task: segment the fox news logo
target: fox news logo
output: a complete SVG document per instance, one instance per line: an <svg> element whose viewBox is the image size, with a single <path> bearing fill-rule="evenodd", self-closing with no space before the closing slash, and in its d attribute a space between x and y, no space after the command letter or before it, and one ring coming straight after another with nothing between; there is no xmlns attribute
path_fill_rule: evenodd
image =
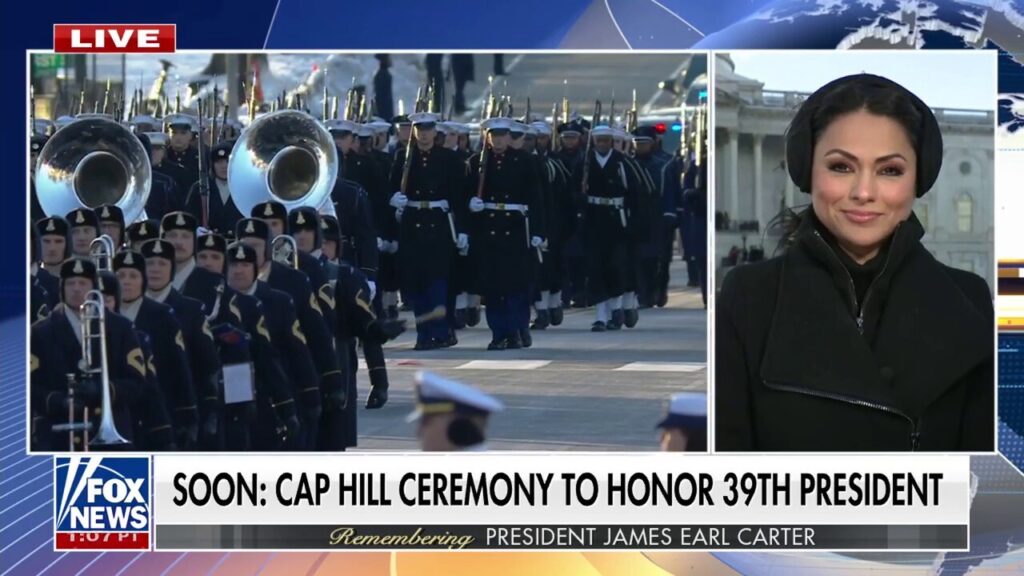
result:
<svg viewBox="0 0 1024 576"><path fill-rule="evenodd" d="M147 457L118 457L112 456L94 457L75 456L54 458L55 489L54 502L55 550L148 550L150 546L150 463Z"/></svg>

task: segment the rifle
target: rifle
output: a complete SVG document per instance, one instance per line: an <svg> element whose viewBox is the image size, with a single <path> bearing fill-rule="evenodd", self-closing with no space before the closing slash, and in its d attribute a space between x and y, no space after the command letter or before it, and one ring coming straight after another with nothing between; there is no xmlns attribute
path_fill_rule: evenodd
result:
<svg viewBox="0 0 1024 576"><path fill-rule="evenodd" d="M415 131L410 129L409 139L407 143L406 151L403 163L403 169L400 189L403 194L407 193L408 186L408 182L412 163L411 158L415 143ZM416 103L415 107L418 108L419 102L421 97L422 89L420 86L417 91Z"/></svg>
<svg viewBox="0 0 1024 576"><path fill-rule="evenodd" d="M559 138L558 134L559 120L559 115L558 102L553 103L552 112L552 124L551 135L549 144L551 152L557 152L559 149Z"/></svg>
<svg viewBox="0 0 1024 576"><path fill-rule="evenodd" d="M30 85L30 104L29 119L30 137L35 136L36 132L35 125L35 105L34 90L34 86Z"/></svg>
<svg viewBox="0 0 1024 576"><path fill-rule="evenodd" d="M587 195L590 164L590 159L592 151L592 146L593 138L588 132L583 161L583 167L581 189L583 196ZM595 102L595 108L591 125L591 131L596 128L601 117L601 103L599 100Z"/></svg>
<svg viewBox="0 0 1024 576"><path fill-rule="evenodd" d="M209 147L211 148L217 143L217 121L218 111L217 107L219 102L218 97L218 86L215 84L212 97L213 98L212 105L212 123L210 128L209 141Z"/></svg>
<svg viewBox="0 0 1024 576"><path fill-rule="evenodd" d="M197 146L197 158L199 173L199 179L197 183L199 187L201 206L201 224L204 228L208 228L209 196L208 176L205 171L204 162L205 153L202 149L203 120L205 112L204 100L200 98L197 102L198 118L198 131L200 135L199 142Z"/></svg>

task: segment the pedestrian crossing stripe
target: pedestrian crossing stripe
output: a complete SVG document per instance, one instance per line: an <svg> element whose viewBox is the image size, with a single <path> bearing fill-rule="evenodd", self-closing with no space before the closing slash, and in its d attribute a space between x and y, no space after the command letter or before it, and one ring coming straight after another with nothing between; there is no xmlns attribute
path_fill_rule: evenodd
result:
<svg viewBox="0 0 1024 576"><path fill-rule="evenodd" d="M706 368L706 364L700 363L670 362L633 362L614 369L616 371L651 372L697 372Z"/></svg>
<svg viewBox="0 0 1024 576"><path fill-rule="evenodd" d="M545 360L474 360L456 367L455 369L496 370L529 370L542 368L552 362Z"/></svg>

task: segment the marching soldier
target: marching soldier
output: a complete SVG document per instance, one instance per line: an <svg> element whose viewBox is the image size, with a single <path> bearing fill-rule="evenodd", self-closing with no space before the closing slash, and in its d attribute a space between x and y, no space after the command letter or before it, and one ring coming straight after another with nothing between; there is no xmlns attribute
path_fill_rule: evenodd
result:
<svg viewBox="0 0 1024 576"><path fill-rule="evenodd" d="M397 115L391 118L391 124L394 126L396 137L393 147L390 151L392 159L392 171L394 162L400 151L405 150L412 133L412 125L409 119L409 115L401 114L403 115Z"/></svg>
<svg viewBox="0 0 1024 576"><path fill-rule="evenodd" d="M225 141L217 144L211 148L209 154L210 174L202 177L209 179L206 189L202 190L198 182L190 188L185 202L186 210L193 215L200 224L207 228L226 235L231 234L238 220L243 217L232 199L228 183L228 165L233 143Z"/></svg>
<svg viewBox="0 0 1024 576"><path fill-rule="evenodd" d="M34 322L46 317L56 304L51 298L56 298L60 286L49 281L57 281L49 272L40 269L37 258L40 251L39 244L40 244L36 226L33 223L30 227L31 236L30 241L31 256L30 273L31 277L30 290L30 321ZM54 291L51 296L50 290ZM49 284L50 288L45 287Z"/></svg>
<svg viewBox="0 0 1024 576"><path fill-rule="evenodd" d="M179 190L177 182L161 165L164 156L166 143L166 135L158 132L136 133L138 138L150 159L151 169L151 184L149 194L146 201L145 210L149 217L159 219L169 212L182 209L184 200L184 193ZM167 163L167 166L177 168L175 164ZM160 150L155 153L154 149Z"/></svg>
<svg viewBox="0 0 1024 576"><path fill-rule="evenodd" d="M487 350L513 349L531 345L529 327L530 277L525 271L531 269L543 244L543 222L539 207L539 182L534 158L522 151L511 148L509 133L513 123L509 118L492 118L481 124L488 148L483 165L479 156L470 158L466 190L471 217L472 243L469 251L479 274L478 285L487 303L486 316L493 338Z"/></svg>
<svg viewBox="0 0 1024 576"><path fill-rule="evenodd" d="M120 285L120 300L119 313L132 322L136 330L145 334L148 339L157 381L166 405L166 412L171 415L178 449L193 450L198 440L199 416L196 390L193 380L183 334L177 318L171 308L146 296L146 262L141 252L123 251L114 256L113 268Z"/></svg>
<svg viewBox="0 0 1024 576"><path fill-rule="evenodd" d="M80 309L88 292L98 288L96 267L91 261L74 257L65 261L60 270L60 303L48 317L32 325L30 341L30 383L33 423L35 430L33 450L82 450L84 441L82 435L74 434L69 442L68 433L50 432L50 424L69 424L69 412L73 412L76 421L81 421L84 413L96 432L101 418L102 384L96 377L80 373L79 361L82 357L82 322ZM106 363L110 380L115 426L122 436L131 441L133 429L130 409L145 384L146 370L143 354L128 320L110 313L104 327L92 325L93 335L103 328L106 336ZM101 359L97 342L93 342L94 364Z"/></svg>
<svg viewBox="0 0 1024 576"><path fill-rule="evenodd" d="M41 237L40 255L43 268L54 270L58 270L63 261L70 256L70 246L68 240L69 226L66 220L59 216L51 216L37 221L37 228ZM59 295L55 291L54 298L59 301Z"/></svg>
<svg viewBox="0 0 1024 576"><path fill-rule="evenodd" d="M275 351L281 371L289 385L288 396L294 401L293 410L300 411L298 429L290 436L288 447L296 450L309 451L315 448L321 406L319 380L306 340L296 316L295 307L290 296L257 280L256 269L257 258L252 248L243 244L233 245L227 276L229 286L240 294L254 297L260 302L263 316L271 345ZM276 444L277 438L271 428L263 427L255 433L256 448L264 450L279 448ZM270 416L265 412L272 404L262 403L263 421Z"/></svg>
<svg viewBox="0 0 1024 576"><path fill-rule="evenodd" d="M189 190L199 177L198 170L198 153L197 148L193 146L194 128L192 118L184 114L170 114L163 119L165 129L169 134L169 144L165 153L165 160L176 165L182 169L184 178L181 189Z"/></svg>
<svg viewBox="0 0 1024 576"><path fill-rule="evenodd" d="M634 129L633 140L635 152L635 160L645 176L652 184L654 190L649 210L645 214L648 223L642 227L650 231L644 241L639 244L636 256L638 263L638 291L637 298L641 307L651 307L661 302L663 297L667 303L668 269L667 262L663 265L661 261L664 257L665 236L669 238L669 259L671 255L671 241L676 222L676 206L674 195L664 193L662 186L662 173L666 164L662 156L655 154L655 142L656 130L650 126L641 126Z"/></svg>
<svg viewBox="0 0 1024 576"><path fill-rule="evenodd" d="M587 271L587 260L583 246L583 231L582 222L587 205L579 203L581 196L577 183L574 178L570 183L570 191L577 209L571 234L567 235L564 248L567 284L563 290L563 306L571 305L578 308L585 308L589 303L586 287ZM576 174L582 165L584 137L589 138L589 122L579 118L573 118L568 122L560 124L558 129L560 146L555 156L571 174Z"/></svg>
<svg viewBox="0 0 1024 576"><path fill-rule="evenodd" d="M133 443L136 450L158 451L178 449L174 439L171 418L168 413L160 387L153 357L151 343L147 334L135 328L135 334L142 351L146 372L145 386L141 389L134 405L130 409L133 427ZM97 276L100 288L103 294L108 314L121 314L121 287L115 273L102 269Z"/></svg>
<svg viewBox="0 0 1024 576"><path fill-rule="evenodd" d="M146 262L146 296L160 303L170 306L179 321L194 383L201 425L199 443L201 450L220 450L222 438L218 435L221 364L211 330L204 313L202 302L182 295L172 284L175 273L175 247L164 239L152 239L142 244L140 251Z"/></svg>
<svg viewBox="0 0 1024 576"><path fill-rule="evenodd" d="M339 367L330 336L331 332L326 323L317 298L313 293L308 278L301 272L270 259L270 231L267 222L254 218L244 218L237 223L235 237L255 250L258 278L272 288L288 293L294 303L301 330L305 337L320 379L320 407L322 415L317 450L341 450L356 443L356 437L345 433L344 415L342 411L347 401L343 367ZM298 409L300 413L307 416L314 412L314 403ZM312 402L307 396L300 399Z"/></svg>
<svg viewBox="0 0 1024 576"><path fill-rule="evenodd" d="M96 208L95 211L98 221L101 235L107 235L111 239L116 250L122 246L124 236L123 232L125 226L123 212L120 207L113 205L103 205Z"/></svg>
<svg viewBox="0 0 1024 576"><path fill-rule="evenodd" d="M213 232L198 235L197 244L196 262L198 266L220 277L224 277L226 273L225 270L227 243L225 238L220 234Z"/></svg>
<svg viewBox="0 0 1024 576"><path fill-rule="evenodd" d="M59 304L59 279L50 272L56 266L45 267L48 259L52 261L65 252L67 245L65 235L58 235L58 228L66 228L66 223L60 218L54 219L48 218L39 222L44 228L48 227L52 229L45 234L40 235L39 231L40 225L30 225L31 236L31 264L30 273L32 278L33 296L42 297L41 303L46 305L47 312ZM32 310L38 320L41 308L33 304Z"/></svg>
<svg viewBox="0 0 1024 576"><path fill-rule="evenodd" d="M565 243L574 230L576 219L576 210L568 188L572 175L559 157L551 152L551 131L547 123L542 121L531 124L536 131L535 152L544 162L547 186L543 200L546 215L545 224L547 236L547 248L538 278L538 288L535 303L536 319L531 328L543 330L550 326L559 326L563 320L562 297L562 285L565 272L564 265L564 253Z"/></svg>
<svg viewBox="0 0 1024 576"><path fill-rule="evenodd" d="M598 125L592 131L593 153L578 164L574 176L574 190L578 190L585 208L582 240L587 259L588 293L591 301L597 303L597 317L591 328L595 332L620 329L623 323L622 296L626 282L626 264L629 227L627 212L633 205L637 194L636 185L631 185L623 155L613 148L612 128Z"/></svg>
<svg viewBox="0 0 1024 576"><path fill-rule="evenodd" d="M99 231L99 223L94 211L88 208L78 208L66 214L65 220L70 224L71 255L86 258L90 258L90 248L92 241L98 237Z"/></svg>
<svg viewBox="0 0 1024 576"><path fill-rule="evenodd" d="M418 113L410 116L413 126L415 143L407 160L405 150L400 151L393 165L390 182L395 191L389 202L390 206L402 213L399 226L398 257L403 293L412 300L416 321L417 335L416 350L429 350L454 345L454 333L447 320L448 282L453 251L468 249L468 235L460 230L460 215L466 202L462 193L464 167L454 152L435 146L435 127L439 117L431 113ZM409 165L407 178L403 177L407 161Z"/></svg>
<svg viewBox="0 0 1024 576"><path fill-rule="evenodd" d="M319 249L311 253L317 257L324 269L328 280L332 285L336 285L338 276L339 254L341 241L339 220L334 216L328 215L321 215L320 219L321 229L321 237Z"/></svg>
<svg viewBox="0 0 1024 576"><path fill-rule="evenodd" d="M128 226L125 232L126 244L128 249L139 252L142 244L149 240L160 238L160 224L159 220L149 219L136 222Z"/></svg>
<svg viewBox="0 0 1024 576"><path fill-rule="evenodd" d="M181 211L166 214L160 223L160 233L162 238L168 241L174 246L175 270L173 285L183 295L198 300L203 303L206 316L212 315L218 287L223 283L222 278L196 265L195 254L198 222L192 214Z"/></svg>
<svg viewBox="0 0 1024 576"><path fill-rule="evenodd" d="M640 285L641 269L638 263L641 257L641 248L649 243L656 223L653 219L660 199L655 183L650 173L642 168L638 162L631 154L631 140L627 138L628 134L621 127L613 127L613 148L622 154L623 162L628 187L636 191L631 202L627 202L627 214L628 226L623 293L620 301L616 300L613 310L613 320L621 315L621 325L630 328L634 328L639 320L637 290Z"/></svg>
<svg viewBox="0 0 1024 576"><path fill-rule="evenodd" d="M417 403L416 409L406 420L418 423L418 437L423 451L486 451L486 431L490 415L504 409L503 404L495 398L471 386L420 370L415 376L414 387Z"/></svg>

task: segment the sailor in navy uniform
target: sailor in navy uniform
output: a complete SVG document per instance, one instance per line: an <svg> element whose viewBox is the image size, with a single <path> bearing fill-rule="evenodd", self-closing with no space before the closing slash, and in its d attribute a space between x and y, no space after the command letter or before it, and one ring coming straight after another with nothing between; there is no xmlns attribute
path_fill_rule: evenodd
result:
<svg viewBox="0 0 1024 576"><path fill-rule="evenodd" d="M642 126L634 129L633 140L636 162L653 186L653 193L647 210L642 210L641 214L645 221L638 228L638 233L645 229L649 231L638 244L636 256L638 261L637 293L636 297L641 307L652 307L661 301L663 292L667 302L668 265L662 263L666 234L671 241L676 225L676 205L674 196L663 192L662 173L666 164L664 157L655 153L655 142L656 130L650 126ZM663 273L666 277L660 278Z"/></svg>
<svg viewBox="0 0 1024 576"><path fill-rule="evenodd" d="M72 402L76 421L81 422L85 411L95 434L102 416L102 384L97 378L83 375L78 367L82 354L80 307L89 291L98 288L96 267L90 260L70 257L60 268L60 303L48 317L32 325L30 339L30 391L35 443L32 450L80 450L84 448L82 436L76 433L70 441L67 432L50 432L50 424L68 423L69 408ZM135 334L127 320L115 314L107 314L105 323L107 368L110 381L114 423L121 436L130 441L133 435L131 408L145 386L146 370L144 357ZM94 364L99 361L98 342L93 342ZM94 326L94 334L98 334L99 326Z"/></svg>
<svg viewBox="0 0 1024 576"><path fill-rule="evenodd" d="M499 400L469 385L442 377L429 372L418 371L414 379L414 389L416 400L416 408L407 418L407 422L416 422L418 426L418 437L423 451L486 451L486 432L491 414L503 411L504 405Z"/></svg>
<svg viewBox="0 0 1024 576"><path fill-rule="evenodd" d="M39 253L42 268L59 272L60 265L70 256L70 244L68 238L69 226L66 220L60 216L52 216L35 221L40 235L41 244ZM59 301L59 294L54 293L54 298Z"/></svg>
<svg viewBox="0 0 1024 576"><path fill-rule="evenodd" d="M412 133L412 124L407 114L394 115L391 119L391 123L395 131L395 140L392 147L388 152L392 158L392 171L394 168L393 163L399 152L406 148Z"/></svg>
<svg viewBox="0 0 1024 576"><path fill-rule="evenodd" d="M160 223L160 236L174 245L175 273L172 285L183 295L203 302L204 314L208 316L212 315L217 295L217 289L222 283L222 278L196 265L195 254L198 223L194 216L187 212L179 211L166 214Z"/></svg>
<svg viewBox="0 0 1024 576"><path fill-rule="evenodd" d="M135 449L159 451L178 449L174 437L171 418L168 412L160 386L153 356L152 345L148 334L135 327L135 334L141 348L146 368L145 386L138 395L135 403L131 408L133 427L133 441ZM121 314L121 284L113 271L101 270L97 276L99 287L103 295L108 314Z"/></svg>
<svg viewBox="0 0 1024 576"><path fill-rule="evenodd" d="M56 282L56 278L40 268L38 263L39 245L40 244L36 226L33 224L29 226L31 235L30 242L30 273L31 277L30 290L30 323L46 317L52 307L56 306L56 302L52 302L49 290L53 290L53 297L57 296L59 286ZM55 281L48 290L45 285L51 280Z"/></svg>
<svg viewBox="0 0 1024 576"><path fill-rule="evenodd" d="M186 210L194 216L198 222L208 229L227 235L231 234L238 220L244 216L238 209L231 197L228 181L228 165L233 143L226 141L217 144L209 150L210 173L202 177L207 179L206 194L204 195L198 182L190 188L185 202Z"/></svg>
<svg viewBox="0 0 1024 576"><path fill-rule="evenodd" d="M287 375L282 367L282 359L274 346L262 304L255 297L233 288L225 306L219 312L221 321L219 329L225 320L237 327L246 337L244 342L233 344L239 357L229 362L252 363L251 374L255 375L255 406L250 402L225 405L229 420L226 434L234 444L252 442L253 448L261 450L281 450L295 447L301 428L295 400ZM240 241L227 246L227 276L234 287L244 288L243 283L255 287L257 271L257 252ZM223 349L236 333L226 330ZM247 433L239 428L247 421L250 429ZM256 412L255 418L249 417L253 406Z"/></svg>
<svg viewBox="0 0 1024 576"><path fill-rule="evenodd" d="M482 123L490 150L482 194L477 196L480 169L480 156L470 158L465 196L471 197L467 204L471 213L470 226L472 237L470 256L479 275L477 283L486 302L486 317L493 336L487 350L514 349L530 345L530 340L523 341L523 335L529 336L530 273L543 243L543 222L540 210L539 179L533 157L509 146L509 133L514 121L507 118L493 118Z"/></svg>
<svg viewBox="0 0 1024 576"><path fill-rule="evenodd" d="M193 144L195 127L193 118L185 114L169 114L163 118L164 129L169 135L169 144L165 153L165 161L175 164L182 169L183 178L182 183L182 189L189 190L199 177L198 170L198 150Z"/></svg>
<svg viewBox="0 0 1024 576"><path fill-rule="evenodd" d="M89 259L91 242L99 236L99 223L94 211L88 208L78 208L66 214L65 219L69 224L70 228L69 235L71 246L71 255Z"/></svg>
<svg viewBox="0 0 1024 576"><path fill-rule="evenodd" d="M572 175L558 156L550 151L551 130L546 122L538 121L531 125L536 133L534 147L535 154L543 160L542 175L546 176L547 185L544 190L545 222L547 249L543 252L544 260L540 268L534 305L536 317L531 329L543 330L549 326L558 326L563 322L562 289L565 272L564 247L576 224L576 209L568 188Z"/></svg>
<svg viewBox="0 0 1024 576"><path fill-rule="evenodd" d="M707 452L707 395L703 392L683 392L672 395L666 415L657 425L661 435L660 440L661 450L668 452Z"/></svg>
<svg viewBox="0 0 1024 576"><path fill-rule="evenodd" d="M101 205L94 210L98 220L101 235L106 235L110 237L116 250L122 246L124 238L124 233L125 225L123 213L120 207L113 205Z"/></svg>
<svg viewBox="0 0 1024 576"><path fill-rule="evenodd" d="M123 251L116 254L113 261L113 268L120 284L120 314L133 323L135 329L145 334L148 338L157 380L166 405L166 411L172 418L177 448L185 450L193 450L198 440L199 416L196 388L193 379L183 333L177 317L170 306L159 303L145 295L147 286L145 257L139 252Z"/></svg>
<svg viewBox="0 0 1024 576"><path fill-rule="evenodd" d="M301 331L305 337L319 377L321 400L321 426L338 426L345 417L342 411L347 401L343 369L339 366L331 335L331 331L326 322L317 297L312 291L308 277L299 271L270 259L270 229L265 221L254 218L244 218L237 223L235 237L252 248L256 256L258 279L274 289L287 293L294 303ZM355 443L355 438L344 437L340 432L336 434L321 435L317 449L338 450ZM314 403L299 408L300 413L311 414L314 410Z"/></svg>
<svg viewBox="0 0 1024 576"><path fill-rule="evenodd" d="M59 303L59 279L50 272L52 268L48 269L44 267L47 259L54 259L65 251L67 245L65 235L57 236L58 226L66 231L66 225L62 219L52 219L48 218L39 222L44 228L51 227L50 231L43 234L39 234L40 225L31 225L31 258L30 271L34 297L43 297L40 303L45 305L47 313ZM40 306L32 305L32 311L35 319L39 319Z"/></svg>
<svg viewBox="0 0 1024 576"><path fill-rule="evenodd" d="M579 163L575 172L573 189L578 191L581 204L585 205L583 232L583 244L587 262L589 299L597 305L597 316L591 330L597 332L620 329L623 323L622 296L626 283L626 265L629 225L627 213L637 195L636 186L627 175L623 153L613 149L613 133L610 127L602 125L592 129L593 153L585 160L590 163L587 184L583 186L584 162Z"/></svg>
<svg viewBox="0 0 1024 576"><path fill-rule="evenodd" d="M159 220L149 219L136 222L128 226L125 232L125 236L127 248L136 252L140 251L142 244L149 240L160 238L160 224Z"/></svg>
<svg viewBox="0 0 1024 576"><path fill-rule="evenodd" d="M289 438L287 448L302 451L314 450L318 431L321 406L319 380L307 342L297 318L293 302L289 294L270 288L266 283L258 281L256 275L257 255L252 248L241 243L235 243L228 248L230 265L226 274L230 287L240 294L252 297L259 301L269 338L282 373L288 382L288 395L293 399L300 426ZM256 448L262 450L281 448L276 445L277 437L270 428L262 428L255 433ZM269 418L270 403L263 403L259 406L263 412L262 420Z"/></svg>
<svg viewBox="0 0 1024 576"><path fill-rule="evenodd" d="M449 324L447 316L448 283L453 251L468 249L469 237L460 227L465 212L464 181L464 165L454 152L435 145L437 114L417 113L410 116L414 128L416 144L413 149L406 191L401 190L406 150L399 150L392 168L390 183L394 192L389 202L390 206L400 213L398 261L404 294L411 300L416 317L417 339L415 350L430 350L453 345L454 333Z"/></svg>
<svg viewBox="0 0 1024 576"><path fill-rule="evenodd" d="M175 270L175 249L171 243L162 239L153 239L142 244L140 251L146 262L146 296L160 303L170 306L179 322L189 360L199 411L200 432L199 449L220 450L221 442L218 431L219 424L221 363L216 345L201 302L181 294L172 284Z"/></svg>
<svg viewBox="0 0 1024 576"><path fill-rule="evenodd" d="M567 281L563 287L563 306L572 306L578 308L583 308L589 305L586 287L587 275L587 259L583 245L583 221L586 205L580 202L581 197L576 178L571 178L569 185L569 192L576 210L570 233L566 235L564 251ZM560 147L554 155L571 174L576 174L581 164L585 147L583 143L585 138L589 138L589 122L580 118L572 118L569 122L560 124L558 128Z"/></svg>
<svg viewBox="0 0 1024 576"><path fill-rule="evenodd" d="M639 300L636 292L647 285L641 282L641 269L639 265L645 246L650 246L652 233L656 230L657 209L660 201L660 194L651 173L644 169L632 155L631 148L631 138L622 127L616 126L612 128L614 149L622 154L623 163L628 187L636 192L626 199L628 228L622 301L615 301L612 314L613 322L628 328L636 327L639 317Z"/></svg>

